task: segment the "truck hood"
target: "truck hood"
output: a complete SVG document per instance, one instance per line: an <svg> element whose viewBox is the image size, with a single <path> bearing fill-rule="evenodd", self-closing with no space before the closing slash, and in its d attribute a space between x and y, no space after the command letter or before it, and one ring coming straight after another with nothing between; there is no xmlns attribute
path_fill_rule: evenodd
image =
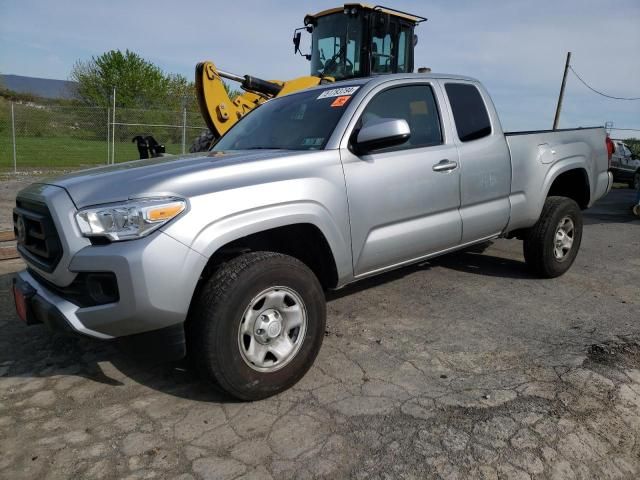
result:
<svg viewBox="0 0 640 480"><path fill-rule="evenodd" d="M276 150L247 150L241 151L199 153L182 156L171 156L127 162L110 166L94 168L77 172L42 182L64 188L69 194L78 208L151 196L177 196L186 197L234 187L241 183L257 181L258 175L265 177L265 172L284 165L291 157L307 155L311 152Z"/></svg>

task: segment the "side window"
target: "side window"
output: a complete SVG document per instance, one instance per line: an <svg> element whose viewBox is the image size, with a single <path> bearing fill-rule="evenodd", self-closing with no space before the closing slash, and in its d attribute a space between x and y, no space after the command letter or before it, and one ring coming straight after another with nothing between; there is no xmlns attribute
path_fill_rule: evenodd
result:
<svg viewBox="0 0 640 480"><path fill-rule="evenodd" d="M480 93L476 87L468 84L452 83L447 83L445 87L451 107L459 139L463 142L471 141L482 138L491 134L491 126L488 114L484 103Z"/></svg>
<svg viewBox="0 0 640 480"><path fill-rule="evenodd" d="M427 85L411 85L391 88L378 94L368 103L358 122L358 128L383 118L402 119L406 120L410 128L411 134L409 139L401 145L382 150L386 151L421 147L437 145L442 143L441 123L435 99L432 88Z"/></svg>

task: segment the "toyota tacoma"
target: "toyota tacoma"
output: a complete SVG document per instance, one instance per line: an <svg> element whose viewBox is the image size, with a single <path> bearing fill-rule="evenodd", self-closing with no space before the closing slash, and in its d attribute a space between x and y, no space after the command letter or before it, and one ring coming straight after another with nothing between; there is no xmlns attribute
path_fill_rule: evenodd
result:
<svg viewBox="0 0 640 480"><path fill-rule="evenodd" d="M78 172L32 185L18 193L13 217L18 248L28 267L16 275L13 291L20 319L103 340L116 340L139 350L151 350L168 360L189 355L204 375L235 398L253 400L276 394L294 385L313 364L324 338L326 312L324 292L389 270L500 237L522 239L525 263L540 277L556 277L568 271L579 250L583 227L582 212L609 191L612 183L603 128L504 133L490 97L480 82L468 77L438 74L396 74L339 82L272 99L243 118L207 152L177 157L147 159Z"/></svg>

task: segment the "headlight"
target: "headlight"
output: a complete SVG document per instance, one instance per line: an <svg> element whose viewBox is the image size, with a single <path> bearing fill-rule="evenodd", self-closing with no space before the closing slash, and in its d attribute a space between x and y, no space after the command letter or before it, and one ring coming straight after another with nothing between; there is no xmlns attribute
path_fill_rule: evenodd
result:
<svg viewBox="0 0 640 480"><path fill-rule="evenodd" d="M108 238L112 241L129 240L143 237L162 226L185 210L186 206L186 201L182 199L169 197L171 198L154 198L134 200L119 204L90 208L79 211L76 215L76 221L83 235L89 237L95 236Z"/></svg>

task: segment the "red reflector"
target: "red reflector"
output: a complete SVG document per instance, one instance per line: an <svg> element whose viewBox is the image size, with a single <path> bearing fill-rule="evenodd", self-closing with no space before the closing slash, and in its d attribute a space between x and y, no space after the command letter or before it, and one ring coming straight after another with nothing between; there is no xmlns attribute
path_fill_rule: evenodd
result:
<svg viewBox="0 0 640 480"><path fill-rule="evenodd" d="M22 321L27 322L27 303L25 298L23 294L19 289L14 286L13 290L15 305L18 316Z"/></svg>

